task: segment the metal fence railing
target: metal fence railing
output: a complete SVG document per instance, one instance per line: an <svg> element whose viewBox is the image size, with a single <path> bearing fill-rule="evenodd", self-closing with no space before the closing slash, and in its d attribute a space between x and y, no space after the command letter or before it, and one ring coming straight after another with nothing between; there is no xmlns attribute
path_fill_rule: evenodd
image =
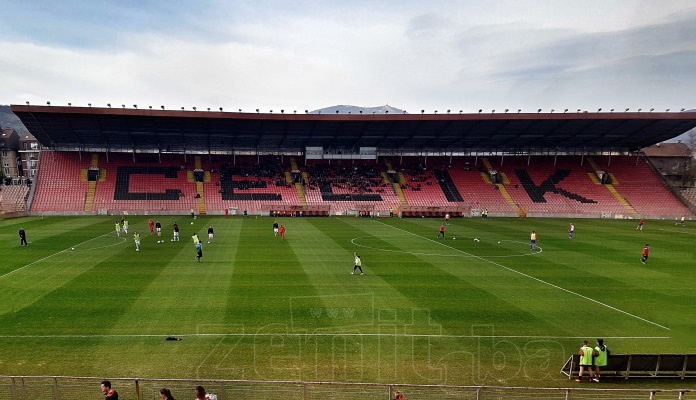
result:
<svg viewBox="0 0 696 400"><path fill-rule="evenodd" d="M696 389L613 389L591 388L543 388L521 387L468 386L423 385L320 382L221 380L109 378L112 386L119 394L119 400L144 400L159 399L159 389L168 388L177 399L195 399L194 387L201 385L210 393L216 394L219 400L242 399L249 400L279 398L290 400L323 400L336 397L343 399L380 400L392 400L397 389L403 392L411 399L459 400L537 399L559 400L582 399L623 400L696 399ZM100 384L104 378L51 376L0 376L0 400L66 400L96 398L101 395Z"/></svg>

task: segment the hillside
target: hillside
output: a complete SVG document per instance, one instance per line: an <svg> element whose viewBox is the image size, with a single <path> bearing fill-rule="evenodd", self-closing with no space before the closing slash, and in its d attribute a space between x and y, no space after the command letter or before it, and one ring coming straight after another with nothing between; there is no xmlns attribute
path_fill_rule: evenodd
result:
<svg viewBox="0 0 696 400"><path fill-rule="evenodd" d="M28 131L24 126L21 121L10 109L10 105L0 105L0 127L6 128L10 128L14 129L19 133L23 133Z"/></svg>

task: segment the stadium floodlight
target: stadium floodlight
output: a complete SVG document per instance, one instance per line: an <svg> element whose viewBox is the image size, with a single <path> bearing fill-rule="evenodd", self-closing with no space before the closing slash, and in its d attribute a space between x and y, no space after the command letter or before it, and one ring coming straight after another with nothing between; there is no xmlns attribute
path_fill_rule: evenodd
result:
<svg viewBox="0 0 696 400"><path fill-rule="evenodd" d="M436 110L434 110L434 114L437 114L438 111Z"/></svg>
<svg viewBox="0 0 696 400"><path fill-rule="evenodd" d="M425 110L421 110L421 114L424 114Z"/></svg>
<svg viewBox="0 0 696 400"><path fill-rule="evenodd" d="M271 109L270 112L271 113L274 111Z"/></svg>
<svg viewBox="0 0 696 400"><path fill-rule="evenodd" d="M353 113L350 111L348 111L349 116L351 114Z"/></svg>
<svg viewBox="0 0 696 400"><path fill-rule="evenodd" d="M150 105L148 106L151 111L153 107Z"/></svg>
<svg viewBox="0 0 696 400"><path fill-rule="evenodd" d="M49 101L48 100L46 104L49 106L51 105L51 102Z"/></svg>
<svg viewBox="0 0 696 400"><path fill-rule="evenodd" d="M518 114L522 112L521 111L523 110L519 109L517 111Z"/></svg>
<svg viewBox="0 0 696 400"><path fill-rule="evenodd" d="M293 110L293 113L296 114L297 112L297 110Z"/></svg>
<svg viewBox="0 0 696 400"><path fill-rule="evenodd" d="M636 111L639 112L643 111L642 110L642 108L640 108Z"/></svg>
<svg viewBox="0 0 696 400"><path fill-rule="evenodd" d="M653 112L654 110L654 108L650 108L650 112Z"/></svg>
<svg viewBox="0 0 696 400"><path fill-rule="evenodd" d="M26 101L26 105L30 105L30 102L28 101Z"/></svg>
<svg viewBox="0 0 696 400"><path fill-rule="evenodd" d="M450 114L451 110L449 108L447 111L447 114Z"/></svg>
<svg viewBox="0 0 696 400"><path fill-rule="evenodd" d="M197 111L197 110L196 106L194 106L191 108L195 111Z"/></svg>
<svg viewBox="0 0 696 400"><path fill-rule="evenodd" d="M181 109L183 111L186 109L182 106Z"/></svg>
<svg viewBox="0 0 696 400"><path fill-rule="evenodd" d="M68 105L70 108L72 106L71 102L69 102Z"/></svg>
<svg viewBox="0 0 696 400"><path fill-rule="evenodd" d="M111 104L109 103L107 103L107 107L110 108L111 108Z"/></svg>
<svg viewBox="0 0 696 400"><path fill-rule="evenodd" d="M510 110L506 108L504 111L506 113Z"/></svg>
<svg viewBox="0 0 696 400"><path fill-rule="evenodd" d="M223 111L223 107L219 107L219 111L223 112L221 111ZM241 113L241 108L240 111Z"/></svg>
<svg viewBox="0 0 696 400"><path fill-rule="evenodd" d="M261 111L257 108L256 111L258 113Z"/></svg>
<svg viewBox="0 0 696 400"><path fill-rule="evenodd" d="M613 108L609 110L611 111L610 112L614 113L612 112L614 112L614 108Z"/></svg>
<svg viewBox="0 0 696 400"><path fill-rule="evenodd" d="M537 110L537 113L539 113L543 110L541 108Z"/></svg>
<svg viewBox="0 0 696 400"><path fill-rule="evenodd" d="M321 114L321 110L320 111L319 109L318 114Z"/></svg>
<svg viewBox="0 0 696 400"><path fill-rule="evenodd" d="M125 109L126 105L125 107L125 104L122 104L122 108Z"/></svg>
<svg viewBox="0 0 696 400"><path fill-rule="evenodd" d="M602 108L598 108L597 112L601 112L602 110Z"/></svg>
<svg viewBox="0 0 696 400"><path fill-rule="evenodd" d="M685 110L685 108L681 108L681 110L679 111L684 112Z"/></svg>
<svg viewBox="0 0 696 400"><path fill-rule="evenodd" d="M480 109L478 111L479 114L483 112L482 111L484 110Z"/></svg>
<svg viewBox="0 0 696 400"><path fill-rule="evenodd" d="M566 107L564 110L564 113L567 113L568 111L568 110Z"/></svg>
<svg viewBox="0 0 696 400"><path fill-rule="evenodd" d="M361 114L363 114L363 111L361 110L358 112Z"/></svg>
<svg viewBox="0 0 696 400"><path fill-rule="evenodd" d="M164 110L165 108L165 106L163 105L161 105L161 109Z"/></svg>
<svg viewBox="0 0 696 400"><path fill-rule="evenodd" d="M669 112L670 111L669 107L667 110L666 108L666 112Z"/></svg>
<svg viewBox="0 0 696 400"><path fill-rule="evenodd" d="M335 113L338 114L339 112L339 110L335 110Z"/></svg>
<svg viewBox="0 0 696 400"><path fill-rule="evenodd" d="M577 109L577 113L580 113L581 111L581 109Z"/></svg>
<svg viewBox="0 0 696 400"><path fill-rule="evenodd" d="M284 113L284 109L281 109L281 113L285 114Z"/></svg>
<svg viewBox="0 0 696 400"><path fill-rule="evenodd" d="M463 112L463 110L459 110L459 114L462 114ZM404 113L405 113L405 112L404 111Z"/></svg>
<svg viewBox="0 0 696 400"><path fill-rule="evenodd" d="M626 112L628 112L630 108L626 108L625 111Z"/></svg>
<svg viewBox="0 0 696 400"><path fill-rule="evenodd" d="M372 113L374 116L376 112L374 111Z"/></svg>
<svg viewBox="0 0 696 400"><path fill-rule="evenodd" d="M385 110L385 114L388 114L389 112L389 110ZM449 114L449 109L448 112Z"/></svg>
<svg viewBox="0 0 696 400"><path fill-rule="evenodd" d="M552 114L555 110L556 109L551 109L550 111Z"/></svg>
<svg viewBox="0 0 696 400"><path fill-rule="evenodd" d="M491 113L495 113L496 110L494 109L492 109Z"/></svg>
<svg viewBox="0 0 696 400"><path fill-rule="evenodd" d="M305 114L308 114L308 110L305 110Z"/></svg>
<svg viewBox="0 0 696 400"><path fill-rule="evenodd" d="M210 111L212 109L209 107L207 107L207 111Z"/></svg>
<svg viewBox="0 0 696 400"><path fill-rule="evenodd" d="M92 107L92 104L90 103L88 103L88 107Z"/></svg>
<svg viewBox="0 0 696 400"><path fill-rule="evenodd" d="M138 108L136 103L135 105L134 103L133 108L136 109Z"/></svg>

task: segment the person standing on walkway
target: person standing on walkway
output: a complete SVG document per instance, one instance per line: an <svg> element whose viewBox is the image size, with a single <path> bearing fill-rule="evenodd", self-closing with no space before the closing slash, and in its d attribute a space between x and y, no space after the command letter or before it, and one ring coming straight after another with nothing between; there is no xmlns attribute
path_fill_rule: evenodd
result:
<svg viewBox="0 0 696 400"><path fill-rule="evenodd" d="M595 348L596 355L594 359L595 370L595 374L592 380L595 382L599 382L600 375L600 371L601 367L605 367L608 362L608 357L610 353L609 349L604 345L603 339L599 338L597 341L597 345Z"/></svg>
<svg viewBox="0 0 696 400"><path fill-rule="evenodd" d="M586 339L579 351L580 358L579 367L580 365L578 379L577 377L576 382L581 382L583 375L585 369L587 369L590 379L594 378L593 377L593 371L592 369L594 353L594 348L590 347L588 342Z"/></svg>

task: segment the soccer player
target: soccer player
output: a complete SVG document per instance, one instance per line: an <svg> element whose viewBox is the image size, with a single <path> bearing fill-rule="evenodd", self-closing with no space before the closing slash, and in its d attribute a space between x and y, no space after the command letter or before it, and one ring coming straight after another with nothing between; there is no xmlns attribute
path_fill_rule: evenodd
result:
<svg viewBox="0 0 696 400"><path fill-rule="evenodd" d="M179 241L179 227L177 223L175 221L173 224L173 237L172 241Z"/></svg>
<svg viewBox="0 0 696 400"><path fill-rule="evenodd" d="M115 229L118 237L120 237L121 229L121 223L117 221L115 223Z"/></svg>
<svg viewBox="0 0 696 400"><path fill-rule="evenodd" d="M213 394L207 393L205 389L201 386L197 386L195 391L196 393L196 400L217 400L217 396Z"/></svg>
<svg viewBox="0 0 696 400"><path fill-rule="evenodd" d="M642 257L641 261L644 265L645 264L648 258L650 250L649 244L646 244L642 251Z"/></svg>
<svg viewBox="0 0 696 400"><path fill-rule="evenodd" d="M636 230L638 230L642 231L643 229L643 227L645 220L643 219L642 218L639 222L638 226L637 226Z"/></svg>
<svg viewBox="0 0 696 400"><path fill-rule="evenodd" d="M536 231L532 231L530 235L530 250L535 250L537 246L536 245L538 239L538 235L534 232Z"/></svg>
<svg viewBox="0 0 696 400"><path fill-rule="evenodd" d="M600 374L600 367L603 367L607 365L607 360L610 353L609 349L604 345L603 339L599 338L596 343L598 344L595 348L596 355L594 359L595 369L595 375L592 380L595 382L599 382Z"/></svg>
<svg viewBox="0 0 696 400"><path fill-rule="evenodd" d="M439 238L441 236L444 240L445 236L445 225L443 224L442 223L439 229L439 233L437 237Z"/></svg>
<svg viewBox="0 0 696 400"><path fill-rule="evenodd" d="M155 228L158 237L161 237L161 232L162 226L161 228L161 223L157 220L155 223Z"/></svg>
<svg viewBox="0 0 696 400"><path fill-rule="evenodd" d="M25 245L23 246L28 246L28 243L27 243L25 230L22 228L20 228L18 232L20 240L20 246Z"/></svg>
<svg viewBox="0 0 696 400"><path fill-rule="evenodd" d="M351 274L354 274L355 270L358 269L360 270L360 275L364 275L364 273L361 267L362 263L361 264L361 259L357 252L354 252L354 268Z"/></svg>
<svg viewBox="0 0 696 400"><path fill-rule="evenodd" d="M139 234L136 232L134 232L134 240L136 247L136 251L139 251L140 241L140 234Z"/></svg>
<svg viewBox="0 0 696 400"><path fill-rule="evenodd" d="M148 222L148 225L151 235L154 235L154 223L152 219L150 218Z"/></svg>
<svg viewBox="0 0 696 400"><path fill-rule="evenodd" d="M192 218L195 218L195 213L193 208L191 208L190 211Z"/></svg>
<svg viewBox="0 0 696 400"><path fill-rule="evenodd" d="M568 230L570 240L571 239L573 238L574 228L574 226L571 222Z"/></svg>
<svg viewBox="0 0 696 400"><path fill-rule="evenodd" d="M208 244L212 243L214 234L214 231L212 225L210 225L207 232L208 234Z"/></svg>
<svg viewBox="0 0 696 400"><path fill-rule="evenodd" d="M273 224L273 228L274 236L277 236L279 231L279 225L276 220L275 222L274 220Z"/></svg>
<svg viewBox="0 0 696 400"><path fill-rule="evenodd" d="M448 213L446 213L445 218L445 223L448 227L449 226L450 214Z"/></svg>
<svg viewBox="0 0 696 400"><path fill-rule="evenodd" d="M192 241L193 239L194 244L196 244L200 242L200 240L197 234L198 233L194 233L192 236Z"/></svg>
<svg viewBox="0 0 696 400"><path fill-rule="evenodd" d="M196 253L196 258L199 263L201 262L202 254L202 243L199 241L195 243Z"/></svg>
<svg viewBox="0 0 696 400"><path fill-rule="evenodd" d="M125 234L128 234L129 221L127 220L123 220L122 225L123 228L122 228Z"/></svg>
<svg viewBox="0 0 696 400"><path fill-rule="evenodd" d="M685 216L682 216L680 219L679 223L680 225L684 225L685 223Z"/></svg>
<svg viewBox="0 0 696 400"><path fill-rule="evenodd" d="M281 224L279 228L279 232L280 234L281 240L284 240L285 238L285 234L286 230L284 226L282 225Z"/></svg>
<svg viewBox="0 0 696 400"><path fill-rule="evenodd" d="M576 382L581 382L585 368L587 370L591 380L593 375L592 364L594 355L594 348L590 347L586 339L579 351L580 358L579 365L580 366L578 378L577 377Z"/></svg>

